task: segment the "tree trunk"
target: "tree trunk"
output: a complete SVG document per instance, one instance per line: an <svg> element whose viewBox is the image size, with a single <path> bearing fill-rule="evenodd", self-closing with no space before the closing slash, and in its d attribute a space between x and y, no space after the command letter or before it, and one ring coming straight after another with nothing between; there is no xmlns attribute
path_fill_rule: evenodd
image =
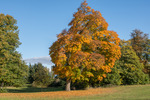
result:
<svg viewBox="0 0 150 100"><path fill-rule="evenodd" d="M4 83L3 81L1 84L1 89L3 89Z"/></svg>
<svg viewBox="0 0 150 100"><path fill-rule="evenodd" d="M66 91L70 91L70 88L71 80L67 80L66 83Z"/></svg>

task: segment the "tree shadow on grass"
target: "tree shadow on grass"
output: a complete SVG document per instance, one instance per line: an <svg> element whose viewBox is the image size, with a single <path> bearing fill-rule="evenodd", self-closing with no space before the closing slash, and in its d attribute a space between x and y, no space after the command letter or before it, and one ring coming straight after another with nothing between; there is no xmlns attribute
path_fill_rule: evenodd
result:
<svg viewBox="0 0 150 100"><path fill-rule="evenodd" d="M21 87L17 88L7 88L7 91L10 93L27 93L40 92L47 92L60 91L64 91L64 88L62 87L50 87L44 88L30 87Z"/></svg>

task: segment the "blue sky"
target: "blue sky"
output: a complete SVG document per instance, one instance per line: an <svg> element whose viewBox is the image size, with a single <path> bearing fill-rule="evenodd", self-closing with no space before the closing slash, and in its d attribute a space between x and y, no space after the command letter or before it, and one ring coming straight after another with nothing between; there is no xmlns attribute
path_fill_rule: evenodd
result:
<svg viewBox="0 0 150 100"><path fill-rule="evenodd" d="M43 58L48 58L49 54L49 49L48 49L55 40L56 42L56 34L58 34L64 29L68 27L68 23L72 20L74 12L78 11L77 10L77 9L84 0L0 0L0 13L8 14L12 16L17 20L17 24L19 28L20 32L19 33L20 40L23 44L17 49L22 55L23 59L29 59L27 60L34 58L34 59ZM120 38L126 40L130 38L130 32L135 29L139 29L145 33L150 33L150 0L87 0L88 5L93 9L97 10L101 12L103 17L105 18L109 25L109 30L113 30L117 32Z"/></svg>

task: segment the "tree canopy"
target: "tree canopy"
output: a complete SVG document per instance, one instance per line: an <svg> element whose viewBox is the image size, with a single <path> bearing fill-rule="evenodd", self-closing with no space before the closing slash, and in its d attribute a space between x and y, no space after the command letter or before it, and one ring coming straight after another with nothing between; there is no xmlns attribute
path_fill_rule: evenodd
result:
<svg viewBox="0 0 150 100"><path fill-rule="evenodd" d="M45 67L40 63L32 65L30 63L29 68L29 82L32 83L33 86L48 86L52 80L53 79L52 75L50 75L49 69L46 67Z"/></svg>
<svg viewBox="0 0 150 100"><path fill-rule="evenodd" d="M110 72L112 67L113 67L116 60L119 59L121 52L120 54L120 49L119 44L120 40L116 32L107 30L108 26L108 24L102 16L100 12L93 9L87 5L86 1L84 1L78 9L78 11L72 16L74 17L70 23L69 24L70 28L68 30L64 30L56 37L58 38L49 49L50 49L49 53L51 57L52 61L55 65L55 67L53 67L54 73L58 75L59 77L68 79L67 80L67 84L70 84L71 80L73 82L76 80L85 80L89 81L89 78L92 77L97 81L97 80L101 81L105 76L106 78L106 73ZM70 90L69 86L66 86L66 90Z"/></svg>
<svg viewBox="0 0 150 100"><path fill-rule="evenodd" d="M19 33L18 29L17 22L12 16L8 15L0 14L0 80L1 86L8 85L14 85L18 86L24 84L25 81L27 77L27 72L28 68L25 63L21 59L21 54L16 51L16 47L17 49L21 43L19 41L18 33Z"/></svg>

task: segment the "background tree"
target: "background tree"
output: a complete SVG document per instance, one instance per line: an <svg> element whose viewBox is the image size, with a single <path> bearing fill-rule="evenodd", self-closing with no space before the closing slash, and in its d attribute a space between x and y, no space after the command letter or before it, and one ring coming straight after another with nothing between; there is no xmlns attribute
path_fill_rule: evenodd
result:
<svg viewBox="0 0 150 100"><path fill-rule="evenodd" d="M43 66L41 63L37 63L39 64L29 65L29 82L32 83L33 86L47 86L52 82L53 78L51 74L50 73L48 68Z"/></svg>
<svg viewBox="0 0 150 100"><path fill-rule="evenodd" d="M150 64L149 66L150 58L150 39L148 39L148 34L146 34L141 31L137 29L135 29L131 34L131 44L138 57L139 57L141 62L144 64L144 69L145 67L144 72L146 73L150 73Z"/></svg>
<svg viewBox="0 0 150 100"><path fill-rule="evenodd" d="M1 87L3 87L5 85L12 85L19 86L23 84L27 77L27 72L28 68L24 62L22 61L21 60L21 54L20 54L16 51L16 47L17 49L21 43L19 41L18 32L19 34L18 28L16 24L17 22L12 16L8 15L0 14L0 79Z"/></svg>
<svg viewBox="0 0 150 100"><path fill-rule="evenodd" d="M148 73L150 78L150 39L148 39L148 35L146 39L145 38L144 48L143 57L144 71L147 75Z"/></svg>
<svg viewBox="0 0 150 100"><path fill-rule="evenodd" d="M70 85L71 81L74 82L78 80L89 81L90 77L96 81L101 81L105 76L106 78L106 73L110 72L112 67L113 67L116 60L119 59L120 55L120 49L119 44L120 40L116 32L107 30L108 26L108 24L102 16L100 12L99 11L95 11L88 6L87 5L86 1L84 1L78 9L78 11L73 15L74 17L70 23L69 24L70 28L67 30L62 31L57 37L58 38L49 49L50 49L50 54L52 61L55 65L53 68L55 74L56 74L61 78L66 78L66 90L70 91Z"/></svg>
<svg viewBox="0 0 150 100"><path fill-rule="evenodd" d="M29 67L28 79L28 83L32 84L34 80L33 77L35 73L35 67L32 66L30 62Z"/></svg>
<svg viewBox="0 0 150 100"><path fill-rule="evenodd" d="M130 46L130 41L122 41L121 44L121 59L120 57L118 64L116 65L121 67L118 67L122 69L120 70L122 70L120 74L121 76L122 84L145 84L149 82L149 81L148 74L147 76L144 72L143 74L143 69L144 67L142 63L140 61L138 56L137 56L135 51L133 50L131 44Z"/></svg>

